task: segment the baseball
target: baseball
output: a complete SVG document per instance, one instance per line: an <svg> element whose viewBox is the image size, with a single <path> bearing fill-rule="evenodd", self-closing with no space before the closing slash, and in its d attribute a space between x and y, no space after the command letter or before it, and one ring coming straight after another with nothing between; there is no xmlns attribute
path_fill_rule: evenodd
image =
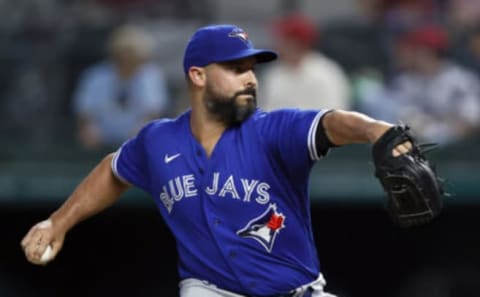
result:
<svg viewBox="0 0 480 297"><path fill-rule="evenodd" d="M53 251L51 246L49 245L48 245L42 255L40 259L40 262L45 263L51 260L52 256L52 251Z"/></svg>

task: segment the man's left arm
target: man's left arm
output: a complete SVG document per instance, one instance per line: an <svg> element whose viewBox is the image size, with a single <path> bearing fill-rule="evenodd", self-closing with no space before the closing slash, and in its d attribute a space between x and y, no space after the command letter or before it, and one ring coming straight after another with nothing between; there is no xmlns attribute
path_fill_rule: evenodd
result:
<svg viewBox="0 0 480 297"><path fill-rule="evenodd" d="M395 125L382 121L376 120L364 114L358 112L338 110L326 113L321 122L323 129L325 135L333 145L339 146L348 144L361 143L374 143L389 129ZM396 146L392 153L395 156L408 152L411 148L411 144L407 142Z"/></svg>
<svg viewBox="0 0 480 297"><path fill-rule="evenodd" d="M320 143L330 142L330 146L358 143L373 143L372 154L375 170L375 176L380 182L386 195L385 207L395 222L402 227L410 227L424 224L430 221L439 214L442 208L444 192L442 179L438 177L435 168L428 160L424 154L426 147L418 144L415 138L409 131L408 126L396 125L373 119L361 113L337 110L324 114L318 128L322 133L317 134L317 150Z"/></svg>

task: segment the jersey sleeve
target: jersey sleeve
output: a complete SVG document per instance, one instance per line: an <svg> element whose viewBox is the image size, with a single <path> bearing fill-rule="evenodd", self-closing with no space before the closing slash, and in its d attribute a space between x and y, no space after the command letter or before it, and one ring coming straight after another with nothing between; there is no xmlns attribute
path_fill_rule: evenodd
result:
<svg viewBox="0 0 480 297"><path fill-rule="evenodd" d="M151 129L152 124L148 124L134 137L125 142L115 153L111 165L112 171L117 178L126 183L140 188L148 192L150 182L149 178L148 169L147 151L145 145L149 130Z"/></svg>
<svg viewBox="0 0 480 297"><path fill-rule="evenodd" d="M261 130L262 135L270 148L284 164L291 168L301 169L302 168L310 168L316 160L318 160L328 152L329 147L327 145L331 142L327 139L324 141L319 141L318 137L326 137L325 133L318 133L318 129L321 129L321 119L329 110L310 110L288 109L284 109L268 113L267 119ZM320 146L325 143L325 147Z"/></svg>

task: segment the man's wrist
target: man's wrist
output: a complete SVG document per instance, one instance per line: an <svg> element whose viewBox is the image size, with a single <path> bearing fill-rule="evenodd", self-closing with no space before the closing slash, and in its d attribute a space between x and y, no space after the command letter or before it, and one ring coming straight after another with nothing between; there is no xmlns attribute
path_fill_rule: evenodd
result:
<svg viewBox="0 0 480 297"><path fill-rule="evenodd" d="M372 144L376 142L384 133L392 127L395 126L391 124L383 121L376 121L371 124L367 130L367 137L368 141Z"/></svg>

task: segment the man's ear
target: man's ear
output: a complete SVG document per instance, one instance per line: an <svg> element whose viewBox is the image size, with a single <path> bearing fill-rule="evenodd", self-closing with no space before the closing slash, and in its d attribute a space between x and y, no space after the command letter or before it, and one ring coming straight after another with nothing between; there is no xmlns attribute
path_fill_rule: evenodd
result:
<svg viewBox="0 0 480 297"><path fill-rule="evenodd" d="M198 67L192 66L188 71L188 75L191 82L194 86L201 87L205 86L206 82L206 77L204 68L200 67Z"/></svg>

